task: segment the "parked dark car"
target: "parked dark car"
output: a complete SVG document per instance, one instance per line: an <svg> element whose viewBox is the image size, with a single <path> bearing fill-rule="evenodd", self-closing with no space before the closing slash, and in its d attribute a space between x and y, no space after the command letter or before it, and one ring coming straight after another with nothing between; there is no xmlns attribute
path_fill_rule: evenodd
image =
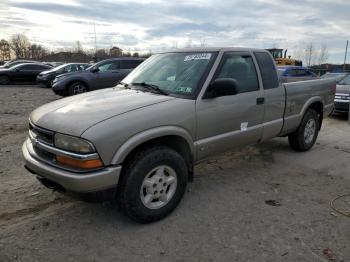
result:
<svg viewBox="0 0 350 262"><path fill-rule="evenodd" d="M0 69L9 68L10 68L16 65L26 63L35 63L38 61L28 60L11 60L7 62L2 66L0 66Z"/></svg>
<svg viewBox="0 0 350 262"><path fill-rule="evenodd" d="M341 72L343 73L327 73L321 76L320 78L323 79L331 78L335 78L337 82L337 84L341 81L348 75L350 74L346 72Z"/></svg>
<svg viewBox="0 0 350 262"><path fill-rule="evenodd" d="M55 67L61 66L62 65L67 63L64 62L42 62L43 64L51 66L54 68Z"/></svg>
<svg viewBox="0 0 350 262"><path fill-rule="evenodd" d="M27 63L25 64L19 64L9 68L0 69L0 84L8 84L12 82L35 82L36 80L37 75L41 73L43 71L51 69L51 67L38 63Z"/></svg>
<svg viewBox="0 0 350 262"><path fill-rule="evenodd" d="M349 113L350 93L350 74L349 74L339 82L336 87L336 91L334 103L334 112L343 113Z"/></svg>
<svg viewBox="0 0 350 262"><path fill-rule="evenodd" d="M297 66L281 66L277 68L278 75L280 80L280 82L284 83L291 82L302 81L309 80L313 80L317 78L317 75L312 72L311 71L311 70L305 67Z"/></svg>
<svg viewBox="0 0 350 262"><path fill-rule="evenodd" d="M91 66L85 70L76 72L66 73L58 76L54 79L52 87L54 92L59 95L64 96L73 95L90 91L114 86L127 75L137 66L145 60L141 58L115 58L101 61Z"/></svg>
<svg viewBox="0 0 350 262"><path fill-rule="evenodd" d="M37 82L42 86L50 88L52 85L52 83L56 76L66 73L74 72L78 71L82 71L92 65L85 63L67 63L69 64L64 64L57 67L55 67L50 70L41 72L37 77Z"/></svg>

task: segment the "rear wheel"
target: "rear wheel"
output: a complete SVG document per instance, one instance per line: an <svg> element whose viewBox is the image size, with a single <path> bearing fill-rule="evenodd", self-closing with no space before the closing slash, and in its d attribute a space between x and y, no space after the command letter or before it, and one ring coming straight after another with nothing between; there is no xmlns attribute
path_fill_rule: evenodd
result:
<svg viewBox="0 0 350 262"><path fill-rule="evenodd" d="M8 76L4 75L2 76L0 76L0 84L3 85L9 84L10 80Z"/></svg>
<svg viewBox="0 0 350 262"><path fill-rule="evenodd" d="M79 94L87 92L88 90L85 84L84 84L80 82L77 82L73 83L69 86L68 91L68 92L70 96Z"/></svg>
<svg viewBox="0 0 350 262"><path fill-rule="evenodd" d="M182 156L175 151L165 146L158 146L145 149L137 153L125 167L118 190L119 194L119 200L121 207L125 214L135 221L141 223L147 223L161 219L174 210L180 201L185 191L187 182L188 172L187 166Z"/></svg>
<svg viewBox="0 0 350 262"><path fill-rule="evenodd" d="M300 125L297 130L288 136L289 143L290 145L294 150L302 152L311 149L315 142L317 138L319 129L319 117L317 113L314 109L309 109L305 114L302 120Z"/></svg>

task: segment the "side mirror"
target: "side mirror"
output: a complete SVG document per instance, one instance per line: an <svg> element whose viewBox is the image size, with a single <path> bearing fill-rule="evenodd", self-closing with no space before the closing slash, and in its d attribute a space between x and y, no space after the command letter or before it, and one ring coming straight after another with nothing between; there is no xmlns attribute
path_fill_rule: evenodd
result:
<svg viewBox="0 0 350 262"><path fill-rule="evenodd" d="M15 71L18 72L20 71L20 68L16 68Z"/></svg>
<svg viewBox="0 0 350 262"><path fill-rule="evenodd" d="M93 67L91 70L91 72L95 73L99 71L99 68L97 67Z"/></svg>
<svg viewBox="0 0 350 262"><path fill-rule="evenodd" d="M203 97L206 98L213 98L217 97L226 96L236 95L238 92L238 84L236 80L232 78L220 78L222 79L217 79L212 82L209 86L205 96Z"/></svg>

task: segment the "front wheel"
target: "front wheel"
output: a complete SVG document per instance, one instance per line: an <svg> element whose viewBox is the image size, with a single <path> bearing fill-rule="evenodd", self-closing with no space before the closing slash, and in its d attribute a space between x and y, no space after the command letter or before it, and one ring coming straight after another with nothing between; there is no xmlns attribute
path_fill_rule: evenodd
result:
<svg viewBox="0 0 350 262"><path fill-rule="evenodd" d="M85 84L84 84L80 82L77 82L73 83L69 86L68 91L68 92L70 96L79 94L87 92L88 90Z"/></svg>
<svg viewBox="0 0 350 262"><path fill-rule="evenodd" d="M318 135L320 122L319 117L317 113L314 109L309 109L305 114L297 130L288 136L289 143L292 148L297 151L303 152L308 150L312 148L312 147L316 141Z"/></svg>
<svg viewBox="0 0 350 262"><path fill-rule="evenodd" d="M10 83L9 77L5 75L1 76L0 77L0 84L2 85L6 85Z"/></svg>
<svg viewBox="0 0 350 262"><path fill-rule="evenodd" d="M123 172L120 185L118 189L119 193L119 200L121 207L125 214L135 221L141 223L147 223L162 219L175 209L182 197L185 191L187 182L188 172L187 166L182 156L175 151L165 146L158 146L145 149L137 153L126 166Z"/></svg>

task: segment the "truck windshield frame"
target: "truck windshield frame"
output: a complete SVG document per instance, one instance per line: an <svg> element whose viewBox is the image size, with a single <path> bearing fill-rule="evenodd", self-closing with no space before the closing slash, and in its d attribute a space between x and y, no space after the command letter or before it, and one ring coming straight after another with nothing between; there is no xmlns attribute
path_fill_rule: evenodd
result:
<svg viewBox="0 0 350 262"><path fill-rule="evenodd" d="M128 88L139 88L137 85L133 86L133 83L146 83L155 85L170 96L189 99L196 99L217 57L218 52L171 52L165 53L156 54L152 56L134 70L123 80L123 84L128 86Z"/></svg>

